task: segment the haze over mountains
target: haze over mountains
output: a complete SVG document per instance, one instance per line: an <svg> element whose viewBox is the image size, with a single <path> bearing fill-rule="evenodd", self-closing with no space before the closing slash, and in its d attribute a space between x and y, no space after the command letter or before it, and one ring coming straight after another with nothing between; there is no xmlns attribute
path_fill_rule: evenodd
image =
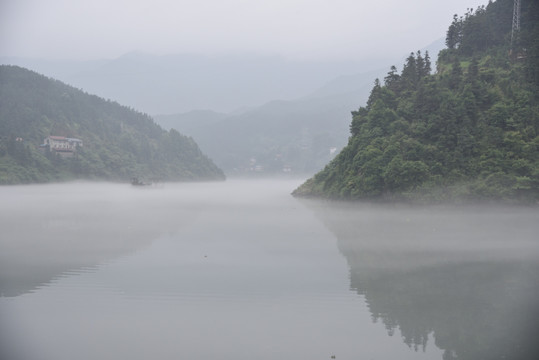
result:
<svg viewBox="0 0 539 360"><path fill-rule="evenodd" d="M165 131L147 115L108 100L89 94L58 81L21 67L0 65L0 184L38 183L43 182L77 180L83 179L88 180L127 181L134 178L133 183L141 185L139 178L166 181L224 180L225 176L221 170L201 152L193 139L182 135L176 130Z"/></svg>
<svg viewBox="0 0 539 360"><path fill-rule="evenodd" d="M400 63L402 59L375 59L371 53L360 62L296 62L277 57L239 54L214 56L179 54L157 56L139 52L132 52L112 60L74 61L1 58L0 63L23 66L81 89L152 115L157 123L167 129L173 128L193 138L210 158L227 173L243 173L252 171L273 172L289 171L312 174L326 164L337 150L345 145L349 136L350 112L365 103L375 78L384 76L391 65ZM435 55L444 43L440 40L427 47Z"/></svg>
<svg viewBox="0 0 539 360"><path fill-rule="evenodd" d="M106 98L113 100L151 115L183 113L195 110L210 110L218 112L230 113L240 109L256 107L273 100L292 100L313 94L325 96L329 86L334 94L355 90L358 86L356 81L348 77L373 71L387 71L390 65L400 63L409 54L402 54L402 58L377 58L375 54L368 54L360 61L293 61L277 56L246 54L225 54L212 56L192 54L173 54L160 56L134 51L117 58L87 61L0 57L0 64L21 66ZM441 38L427 47L433 57L444 46Z"/></svg>
<svg viewBox="0 0 539 360"><path fill-rule="evenodd" d="M289 100L305 96L340 75L361 72L363 68L371 68L378 65L376 61L368 60L362 63L352 62L346 63L294 62L278 57L250 55L246 54L212 56L189 54L177 54L158 56L140 52L131 52L116 59L81 62L4 58L1 63L19 65L57 79L84 90L132 107L149 114L169 114L186 112L197 109L204 109L228 113L241 108L258 106L272 100Z"/></svg>

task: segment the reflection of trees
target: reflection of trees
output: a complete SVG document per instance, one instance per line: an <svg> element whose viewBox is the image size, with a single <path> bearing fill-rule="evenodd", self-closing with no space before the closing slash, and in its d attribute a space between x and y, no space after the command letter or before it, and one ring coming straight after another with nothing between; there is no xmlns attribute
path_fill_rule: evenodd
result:
<svg viewBox="0 0 539 360"><path fill-rule="evenodd" d="M449 264L419 268L415 270L385 272L381 268L379 272L367 274L345 254L351 267L351 286L364 295L374 319L382 321L391 334L396 328L400 329L404 342L415 349L426 346L429 333L433 333L436 345L445 351L444 358L473 359L483 358L492 359L527 359L534 341L535 332L531 332L536 325L533 313L538 310L533 302L538 298L537 284L532 283L533 276L524 276L524 270L521 264L497 262ZM539 273L539 266L534 266L535 274Z"/></svg>
<svg viewBox="0 0 539 360"><path fill-rule="evenodd" d="M501 214L491 213L487 216L443 210L439 213L408 209L404 213L388 208L323 208L311 206L327 226L337 237L339 248L350 266L351 288L363 295L372 315L373 320L384 324L390 336L398 329L405 343L416 350L424 349L428 344L429 335L433 336L435 345L444 351L443 359L530 359L539 353L535 344L539 326L539 261L534 237L538 226L535 218L525 216L529 221L516 220L518 228L510 228L512 237L507 237L508 218ZM504 241L513 241L512 246L502 246Z"/></svg>

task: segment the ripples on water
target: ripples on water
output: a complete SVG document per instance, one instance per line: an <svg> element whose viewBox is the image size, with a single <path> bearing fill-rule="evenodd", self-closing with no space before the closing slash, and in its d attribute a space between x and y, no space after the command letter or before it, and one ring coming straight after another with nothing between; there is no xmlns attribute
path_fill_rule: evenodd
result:
<svg viewBox="0 0 539 360"><path fill-rule="evenodd" d="M300 183L296 181L228 181L224 183L168 184L163 189L140 189L120 184L67 184L0 188L0 224L2 231L0 246L0 348L4 359L136 359L159 358L234 359L328 359L335 354L337 359L424 359L525 358L533 352L528 339L536 327L538 284L537 209L421 208L340 204L296 200L288 194Z"/></svg>

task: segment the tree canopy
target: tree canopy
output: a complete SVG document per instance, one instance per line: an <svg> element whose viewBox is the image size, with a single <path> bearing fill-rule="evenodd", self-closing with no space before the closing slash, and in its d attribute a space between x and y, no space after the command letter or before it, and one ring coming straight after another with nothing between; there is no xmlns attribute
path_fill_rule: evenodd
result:
<svg viewBox="0 0 539 360"><path fill-rule="evenodd" d="M367 104L352 113L351 134L347 147L321 171L294 192L297 196L317 196L342 199L369 199L476 200L539 201L539 84L537 80L539 35L538 30L538 2L525 2L522 7L522 28L512 50L510 42L513 0L499 0L474 10L469 9L464 17L455 16L447 32L447 49L440 51L435 73L431 74L429 54L411 53L399 74L396 67L392 66L382 85L377 79Z"/></svg>

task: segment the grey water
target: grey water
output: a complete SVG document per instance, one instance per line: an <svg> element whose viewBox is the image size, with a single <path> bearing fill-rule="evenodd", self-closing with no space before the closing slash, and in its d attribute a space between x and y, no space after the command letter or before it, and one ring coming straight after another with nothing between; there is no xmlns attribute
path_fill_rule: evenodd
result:
<svg viewBox="0 0 539 360"><path fill-rule="evenodd" d="M296 180L262 181L233 180L220 183L182 183L140 188L124 184L84 183L0 187L0 358L5 360L122 359L444 359L533 359L537 355L535 342L539 327L539 209L531 207L381 205L294 199L289 193L301 182Z"/></svg>

